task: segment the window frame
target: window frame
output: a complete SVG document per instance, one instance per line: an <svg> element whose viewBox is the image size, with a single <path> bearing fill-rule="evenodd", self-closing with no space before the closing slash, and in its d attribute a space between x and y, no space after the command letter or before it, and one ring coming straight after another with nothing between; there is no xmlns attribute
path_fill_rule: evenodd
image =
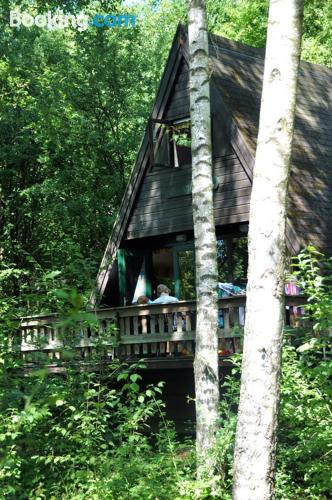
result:
<svg viewBox="0 0 332 500"><path fill-rule="evenodd" d="M175 159L177 156L177 164L178 160L176 148L176 143L172 139L173 132L172 128L179 124L188 122L191 127L190 121L190 117L185 117L180 119L174 120L170 120L151 118L150 116L148 128L149 138L149 144L150 168L157 166L169 168L179 168L179 167L191 164L191 162L187 164L182 165L176 164ZM167 148L169 163L156 163L156 153L159 147L158 140L156 142L154 139L154 132L153 127L155 124L159 124L169 128L168 132ZM160 137L159 142L162 141Z"/></svg>

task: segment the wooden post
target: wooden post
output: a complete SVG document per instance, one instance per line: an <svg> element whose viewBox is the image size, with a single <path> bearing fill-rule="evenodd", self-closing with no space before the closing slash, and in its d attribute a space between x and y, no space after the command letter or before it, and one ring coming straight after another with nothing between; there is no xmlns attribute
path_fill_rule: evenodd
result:
<svg viewBox="0 0 332 500"><path fill-rule="evenodd" d="M127 305L126 304L126 265L125 250L119 249L118 252L118 269L119 287L120 301L123 306Z"/></svg>

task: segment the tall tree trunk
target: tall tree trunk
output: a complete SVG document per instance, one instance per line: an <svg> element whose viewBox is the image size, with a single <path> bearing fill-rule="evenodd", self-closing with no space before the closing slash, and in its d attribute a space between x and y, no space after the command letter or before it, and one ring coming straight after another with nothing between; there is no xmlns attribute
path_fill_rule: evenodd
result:
<svg viewBox="0 0 332 500"><path fill-rule="evenodd" d="M196 348L194 365L196 402L196 443L198 466L198 475L202 476L208 469L213 473L213 462L211 451L215 445L218 417L219 395L217 319L218 315L217 294L217 264L215 227L213 205L213 183L212 162L209 69L208 64L208 36L204 0L189 0L189 31L190 95L192 166L192 200L195 242L197 307Z"/></svg>
<svg viewBox="0 0 332 500"><path fill-rule="evenodd" d="M249 242L249 259L247 304L240 398L234 460L233 499L238 500L254 500L269 499L273 497L276 448L277 417L278 413L282 334L284 319L284 282L286 239L285 235L287 188L289 175L294 122L297 80L300 53L303 0L271 0L270 4L260 121L250 211Z"/></svg>

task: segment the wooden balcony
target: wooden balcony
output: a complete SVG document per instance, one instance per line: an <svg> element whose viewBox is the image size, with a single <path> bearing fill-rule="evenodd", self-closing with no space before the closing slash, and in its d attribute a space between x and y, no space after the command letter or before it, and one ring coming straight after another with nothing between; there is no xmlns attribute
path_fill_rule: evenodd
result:
<svg viewBox="0 0 332 500"><path fill-rule="evenodd" d="M44 353L44 358L51 364L59 365L68 362L68 351L74 352L76 361L89 363L97 349L103 361L108 362L116 357L132 361L143 358L150 361L158 359L168 362L175 359L192 360L195 351L196 309L196 301L183 301L175 304L163 305L146 305L99 309L92 311L95 324L82 320L67 323L57 315L43 315L23 318L18 337L14 343L27 364L36 363L37 353ZM246 297L242 295L219 300L219 353L222 358L242 350L242 342ZM286 296L287 320L288 325L294 322L296 307L304 303L304 296Z"/></svg>

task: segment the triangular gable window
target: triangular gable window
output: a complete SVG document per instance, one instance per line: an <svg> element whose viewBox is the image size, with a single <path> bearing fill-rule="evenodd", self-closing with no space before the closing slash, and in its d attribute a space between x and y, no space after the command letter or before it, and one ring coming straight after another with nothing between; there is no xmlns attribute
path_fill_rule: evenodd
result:
<svg viewBox="0 0 332 500"><path fill-rule="evenodd" d="M174 121L150 119L149 129L150 149L150 156L151 166L179 167L191 164L191 134L190 121L186 119Z"/></svg>

